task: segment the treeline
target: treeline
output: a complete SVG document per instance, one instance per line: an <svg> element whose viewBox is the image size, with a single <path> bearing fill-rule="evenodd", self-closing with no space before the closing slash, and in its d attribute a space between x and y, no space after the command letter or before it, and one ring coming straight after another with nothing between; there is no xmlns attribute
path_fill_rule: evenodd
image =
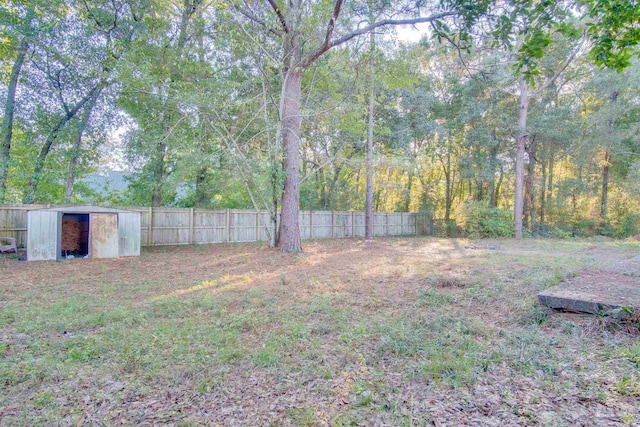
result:
<svg viewBox="0 0 640 427"><path fill-rule="evenodd" d="M582 10L564 2L537 5L526 2L449 2L419 7L413 2L275 2L180 0L38 1L5 1L0 7L2 102L4 107L0 153L0 203L32 202L268 209L273 213L293 204L302 209L364 210L368 163L373 169L372 209L380 211L431 211L445 222L451 235L461 229L476 235L546 234L558 236L603 234L621 237L640 234L640 65L637 60L638 12L631 2L586 2ZM123 167L135 173L126 193L101 196L83 184L82 177L108 167ZM397 33L399 23L424 22L430 30L419 43L404 42ZM372 129L373 154L367 157L367 134Z"/></svg>

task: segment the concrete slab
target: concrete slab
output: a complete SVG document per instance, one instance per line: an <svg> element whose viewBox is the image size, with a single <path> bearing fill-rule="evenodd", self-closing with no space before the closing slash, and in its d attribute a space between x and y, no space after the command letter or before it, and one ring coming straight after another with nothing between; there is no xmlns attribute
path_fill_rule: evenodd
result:
<svg viewBox="0 0 640 427"><path fill-rule="evenodd" d="M609 309L624 307L630 307L640 311L640 275L637 270L640 263L640 257L634 257L623 264L619 264L612 268L597 270L589 269L566 281L557 286L546 289L538 294L539 301L544 305L558 309L597 314Z"/></svg>

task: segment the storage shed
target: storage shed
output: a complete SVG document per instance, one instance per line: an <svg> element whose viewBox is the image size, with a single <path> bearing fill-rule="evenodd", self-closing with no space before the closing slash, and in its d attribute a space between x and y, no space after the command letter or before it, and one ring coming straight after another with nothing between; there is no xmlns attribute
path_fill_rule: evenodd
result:
<svg viewBox="0 0 640 427"><path fill-rule="evenodd" d="M107 258L123 256L140 256L140 213L119 209L106 208L93 206L73 206L27 211L27 260L31 261L40 260L59 260L63 258Z"/></svg>

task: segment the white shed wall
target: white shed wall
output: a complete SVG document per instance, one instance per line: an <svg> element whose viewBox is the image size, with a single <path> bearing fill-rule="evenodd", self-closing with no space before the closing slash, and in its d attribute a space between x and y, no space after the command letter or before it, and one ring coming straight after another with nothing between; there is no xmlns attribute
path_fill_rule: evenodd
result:
<svg viewBox="0 0 640 427"><path fill-rule="evenodd" d="M42 260L57 260L60 253L60 247L61 213L48 211L29 211L27 222L27 258L29 261Z"/></svg>
<svg viewBox="0 0 640 427"><path fill-rule="evenodd" d="M140 256L140 243L141 227L140 229L141 215L137 212L120 212L118 215L118 225L119 247L119 256Z"/></svg>

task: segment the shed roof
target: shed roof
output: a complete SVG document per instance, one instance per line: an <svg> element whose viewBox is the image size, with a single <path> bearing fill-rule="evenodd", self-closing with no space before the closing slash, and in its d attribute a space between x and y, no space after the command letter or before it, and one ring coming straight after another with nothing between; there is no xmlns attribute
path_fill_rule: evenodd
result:
<svg viewBox="0 0 640 427"><path fill-rule="evenodd" d="M109 213L130 212L134 212L129 210L121 209L111 208L96 206L66 206L62 207L59 207L43 209L37 209L40 211L63 212L64 213Z"/></svg>

